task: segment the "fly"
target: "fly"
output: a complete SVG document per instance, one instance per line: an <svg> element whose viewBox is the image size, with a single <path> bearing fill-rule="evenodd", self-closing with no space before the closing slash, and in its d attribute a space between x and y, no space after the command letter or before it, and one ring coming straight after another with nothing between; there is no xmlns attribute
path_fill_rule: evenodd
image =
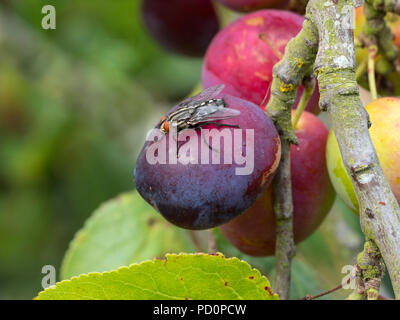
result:
<svg viewBox="0 0 400 320"><path fill-rule="evenodd" d="M204 140L211 150L212 149L205 139L201 128L209 124L213 124L217 126L235 127L239 129L239 125L235 125L220 123L215 121L228 119L236 116L240 114L240 111L228 108L224 100L220 98L215 99L215 96L219 94L225 86L223 85L217 85L204 90L204 91L197 95L183 101L178 105L177 109L161 119L159 126L161 132L165 134L169 133L172 126L176 132L177 154L178 158L178 133L186 129L200 129Z"/></svg>

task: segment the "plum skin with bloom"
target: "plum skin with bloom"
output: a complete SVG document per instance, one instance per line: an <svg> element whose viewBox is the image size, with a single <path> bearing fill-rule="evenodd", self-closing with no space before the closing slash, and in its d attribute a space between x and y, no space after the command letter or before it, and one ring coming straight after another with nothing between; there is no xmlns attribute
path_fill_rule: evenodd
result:
<svg viewBox="0 0 400 320"><path fill-rule="evenodd" d="M205 88L221 83L225 84L224 92L252 102L258 105L263 109L270 98L270 89L273 77L272 71L274 66L280 59L289 40L296 36L301 29L304 18L298 14L280 10L261 10L245 15L220 31L213 39L208 49L203 63L202 74L202 83ZM309 101L306 110L315 114L320 113L318 85ZM304 87L300 85L298 89L294 109L298 104Z"/></svg>
<svg viewBox="0 0 400 320"><path fill-rule="evenodd" d="M325 148L328 135L328 130L321 120L309 112L303 112L295 131L299 141L299 146L291 145L291 174L293 201L293 227L295 243L299 243L313 233L324 219L332 206L335 195L327 172L325 156ZM219 227L223 235L237 248L244 253L254 256L272 256L275 251L275 220L273 206L273 189L271 184L251 207L240 216L229 222Z"/></svg>
<svg viewBox="0 0 400 320"><path fill-rule="evenodd" d="M137 159L135 170L135 181L136 187L141 196L169 221L177 226L188 229L206 229L218 226L231 220L239 215L249 207L271 182L280 161L280 141L279 136L271 120L253 103L228 95L221 94L217 97L223 98L229 108L237 109L242 113L234 118L218 121L226 124L239 125L242 130L242 150L254 153L254 168L251 174L245 175L237 175L235 170L244 165L239 165L234 161L230 164L224 164L224 160L217 164L202 164L201 157L203 151L204 143L200 130L196 131L197 138L195 141L189 140L186 144L194 143L198 145L203 144L198 155L198 164L183 164L179 162L175 164L149 164L146 158L146 152L153 142L147 141ZM254 129L254 141L253 146L246 146L246 129ZM238 128L220 127L210 124L202 128L206 129L229 130L233 136L233 131ZM221 138L219 150L220 154L224 155L225 141ZM207 145L205 149L211 159L212 154L218 151L210 150ZM169 145L168 140L170 133L165 136L168 149ZM231 150L233 150L235 141L232 140ZM185 144L179 147L181 151Z"/></svg>

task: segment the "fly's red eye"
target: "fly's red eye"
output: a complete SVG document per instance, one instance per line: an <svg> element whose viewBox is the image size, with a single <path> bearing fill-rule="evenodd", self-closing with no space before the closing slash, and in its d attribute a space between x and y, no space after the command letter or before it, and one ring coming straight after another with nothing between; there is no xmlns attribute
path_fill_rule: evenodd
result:
<svg viewBox="0 0 400 320"><path fill-rule="evenodd" d="M167 121L165 121L162 125L161 127L164 132L169 132L170 127L169 126L169 122Z"/></svg>

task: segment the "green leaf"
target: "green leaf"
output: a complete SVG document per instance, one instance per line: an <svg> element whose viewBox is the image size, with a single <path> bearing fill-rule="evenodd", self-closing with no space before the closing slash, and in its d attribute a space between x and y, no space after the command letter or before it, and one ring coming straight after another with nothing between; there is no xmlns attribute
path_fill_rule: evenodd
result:
<svg viewBox="0 0 400 320"><path fill-rule="evenodd" d="M134 299L138 300L151 299L191 299L195 300L208 299L246 299L277 300L278 296L272 293L268 279L260 274L258 270L254 269L247 263L236 258L226 258L221 254L212 255L204 254L167 254L165 259L155 259L126 267L122 267L114 271L101 273L91 273L60 282L39 293L36 299L45 300L92 299Z"/></svg>
<svg viewBox="0 0 400 320"><path fill-rule="evenodd" d="M83 273L108 271L156 257L161 257L170 252L194 252L195 250L188 232L171 225L134 191L120 196L101 205L86 222L83 228L75 235L65 256L62 264L61 275L63 280Z"/></svg>

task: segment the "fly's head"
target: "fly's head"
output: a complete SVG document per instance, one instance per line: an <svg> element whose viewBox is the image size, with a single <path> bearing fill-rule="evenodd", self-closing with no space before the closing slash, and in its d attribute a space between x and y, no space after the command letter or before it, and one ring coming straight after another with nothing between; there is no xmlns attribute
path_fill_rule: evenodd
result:
<svg viewBox="0 0 400 320"><path fill-rule="evenodd" d="M167 134L171 132L172 126L175 130L179 131L178 126L178 122L170 117L167 117L163 116L160 121L160 123L159 128L162 133L166 135Z"/></svg>
<svg viewBox="0 0 400 320"><path fill-rule="evenodd" d="M160 121L161 121L160 126L160 130L163 134L167 134L170 130L170 125L168 119L166 117L162 117Z"/></svg>

